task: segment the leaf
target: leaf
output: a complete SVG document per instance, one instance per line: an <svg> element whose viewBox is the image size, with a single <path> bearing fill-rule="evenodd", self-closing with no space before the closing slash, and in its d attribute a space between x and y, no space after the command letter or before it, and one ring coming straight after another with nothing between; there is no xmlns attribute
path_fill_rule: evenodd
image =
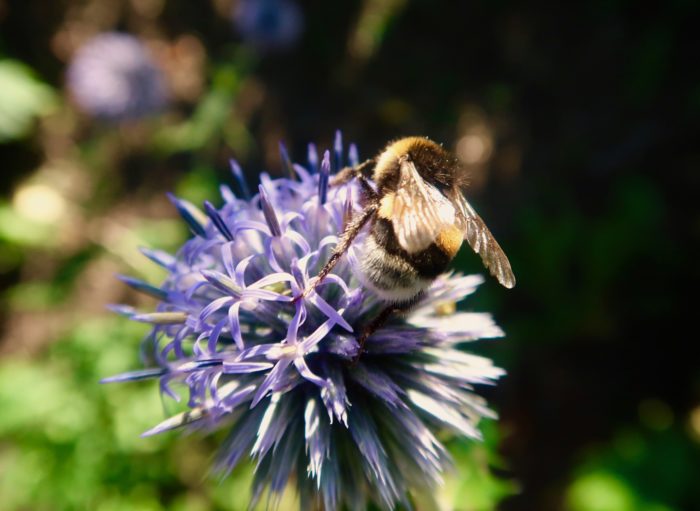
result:
<svg viewBox="0 0 700 511"><path fill-rule="evenodd" d="M38 79L29 67L18 61L3 59L0 63L0 108L0 143L22 138L30 134L35 119L51 112L56 105L57 99L55 91L49 86Z"/></svg>

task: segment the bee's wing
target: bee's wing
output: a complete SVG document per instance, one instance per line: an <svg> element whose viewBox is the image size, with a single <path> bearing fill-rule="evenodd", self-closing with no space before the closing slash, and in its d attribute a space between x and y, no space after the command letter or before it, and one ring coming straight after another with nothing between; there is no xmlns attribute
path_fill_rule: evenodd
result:
<svg viewBox="0 0 700 511"><path fill-rule="evenodd" d="M506 288L512 288L515 284L515 278L509 260L492 234L483 221L459 191L455 190L453 198L457 211L457 225L463 230L464 238L475 252L480 255L483 263L493 276Z"/></svg>
<svg viewBox="0 0 700 511"><path fill-rule="evenodd" d="M444 228L454 225L455 219L455 209L450 200L432 186L428 184L421 178L412 162L408 161L402 161L401 166L399 181L393 202L392 213L392 224L399 243L408 253L414 253L426 249Z"/></svg>

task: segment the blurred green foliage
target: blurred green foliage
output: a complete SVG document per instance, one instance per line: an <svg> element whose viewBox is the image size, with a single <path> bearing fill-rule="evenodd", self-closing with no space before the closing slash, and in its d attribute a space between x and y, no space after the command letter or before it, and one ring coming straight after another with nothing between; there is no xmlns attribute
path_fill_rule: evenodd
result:
<svg viewBox="0 0 700 511"><path fill-rule="evenodd" d="M99 386L99 378L139 366L134 341L144 334L144 327L116 317L97 317L85 323L59 340L44 354L36 360L6 359L0 365L0 436L3 440L0 485L4 509L115 509L205 509L246 510L249 493L250 469L240 470L220 484L213 478L207 479L212 448L196 438L176 439L174 434L145 439L139 435L162 419L164 411L154 384Z"/></svg>
<svg viewBox="0 0 700 511"><path fill-rule="evenodd" d="M50 113L57 105L57 97L52 88L38 79L30 67L21 62L0 57L0 109L0 143L30 135L37 117Z"/></svg>
<svg viewBox="0 0 700 511"><path fill-rule="evenodd" d="M700 506L700 500L694 487L697 477L697 468L700 463L700 448L689 443L687 433L678 427L666 427L661 430L643 428L621 431L609 445L600 446L587 455L577 470L577 474L567 492L567 501L571 511L665 511L695 509Z"/></svg>

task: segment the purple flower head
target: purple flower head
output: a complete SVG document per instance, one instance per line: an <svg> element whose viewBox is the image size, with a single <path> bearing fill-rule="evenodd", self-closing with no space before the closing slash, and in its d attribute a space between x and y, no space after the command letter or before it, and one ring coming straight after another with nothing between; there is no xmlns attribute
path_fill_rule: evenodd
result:
<svg viewBox="0 0 700 511"><path fill-rule="evenodd" d="M244 40L262 51L275 51L284 50L294 45L300 35L303 28L303 16L300 8L294 0L242 0L237 2L232 13L234 22Z"/></svg>
<svg viewBox="0 0 700 511"><path fill-rule="evenodd" d="M69 66L67 73L67 85L74 100L82 110L95 117L113 121L138 118L161 110L165 105L167 98L165 82L162 74L155 64L147 49L140 40L129 34L110 32L98 35L77 50Z"/></svg>
<svg viewBox="0 0 700 511"><path fill-rule="evenodd" d="M489 314L450 311L450 306L473 292L483 279L479 276L441 275L410 314L393 318L368 339L360 359L354 362L358 349L357 337L384 305L359 283L359 237L330 275L311 293L303 297L303 290L329 258L349 213L359 213L357 184L328 188L331 157L327 150L320 163L311 145L308 168L290 163L297 179L273 179L263 172L258 192L250 198L238 198L227 186L222 186L223 205L219 208L205 202L204 212L182 199L171 199L195 235L174 256L148 249L143 253L170 273L160 288L125 276L125 283L160 300L155 312L142 314L122 305L115 310L133 319L154 325L145 347L153 356L153 367L104 380L119 381L158 378L161 391L177 401L184 392L188 397L188 411L169 418L144 434L149 435L176 428L230 431L220 453L218 468L227 473L248 455L255 460L254 500L269 488L273 506L290 480L296 484L302 509L366 509L368 501L390 510L400 503L409 506L409 490L428 491L438 484L451 459L435 433L443 428L473 438L481 437L476 426L480 418L494 416L472 387L491 383L504 373L489 360L460 350L463 343L503 335ZM343 165L343 145L337 144L333 168ZM350 148L348 161L356 162L357 150ZM241 176L240 168L233 163L234 176Z"/></svg>

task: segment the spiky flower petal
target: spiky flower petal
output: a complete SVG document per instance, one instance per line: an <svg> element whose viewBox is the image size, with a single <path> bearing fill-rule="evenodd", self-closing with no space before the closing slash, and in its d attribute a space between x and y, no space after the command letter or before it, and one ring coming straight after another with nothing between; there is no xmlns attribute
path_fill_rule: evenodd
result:
<svg viewBox="0 0 700 511"><path fill-rule="evenodd" d="M158 378L162 392L177 400L182 389L189 393L188 411L170 418L145 433L149 435L176 428L230 429L217 464L222 471L229 471L248 455L256 460L253 496L258 499L266 487L278 497L291 479L296 483L303 509L365 509L369 500L388 510L400 503L409 504L409 490L430 489L441 482L441 473L450 465L449 455L434 433L442 427L467 437L480 438L476 425L481 417L494 417L472 386L491 383L504 373L489 360L461 351L461 343L503 335L489 314L458 312L440 316L441 305L457 302L473 292L483 279L479 276L439 276L417 307L407 317L395 317L367 340L365 352L353 363L358 350L357 336L383 307L379 299L359 284L358 240L330 275L308 297L301 294L329 257L350 214L359 212L355 184L329 189L327 176L345 163L341 139L338 135L332 160L327 150L319 165L315 147L310 145L308 168L289 163L297 179L273 179L263 172L258 193L248 199L237 198L228 187L222 187L223 205L219 209L206 202L204 213L186 201L171 198L194 234L175 257L148 249L143 253L169 272L160 288L126 277L125 283L160 300L155 312L142 314L121 306L117 312L154 324L147 343L156 367L106 379L112 381ZM232 169L244 194L248 194L239 167L233 162ZM357 150L350 148L351 163L357 162Z"/></svg>

